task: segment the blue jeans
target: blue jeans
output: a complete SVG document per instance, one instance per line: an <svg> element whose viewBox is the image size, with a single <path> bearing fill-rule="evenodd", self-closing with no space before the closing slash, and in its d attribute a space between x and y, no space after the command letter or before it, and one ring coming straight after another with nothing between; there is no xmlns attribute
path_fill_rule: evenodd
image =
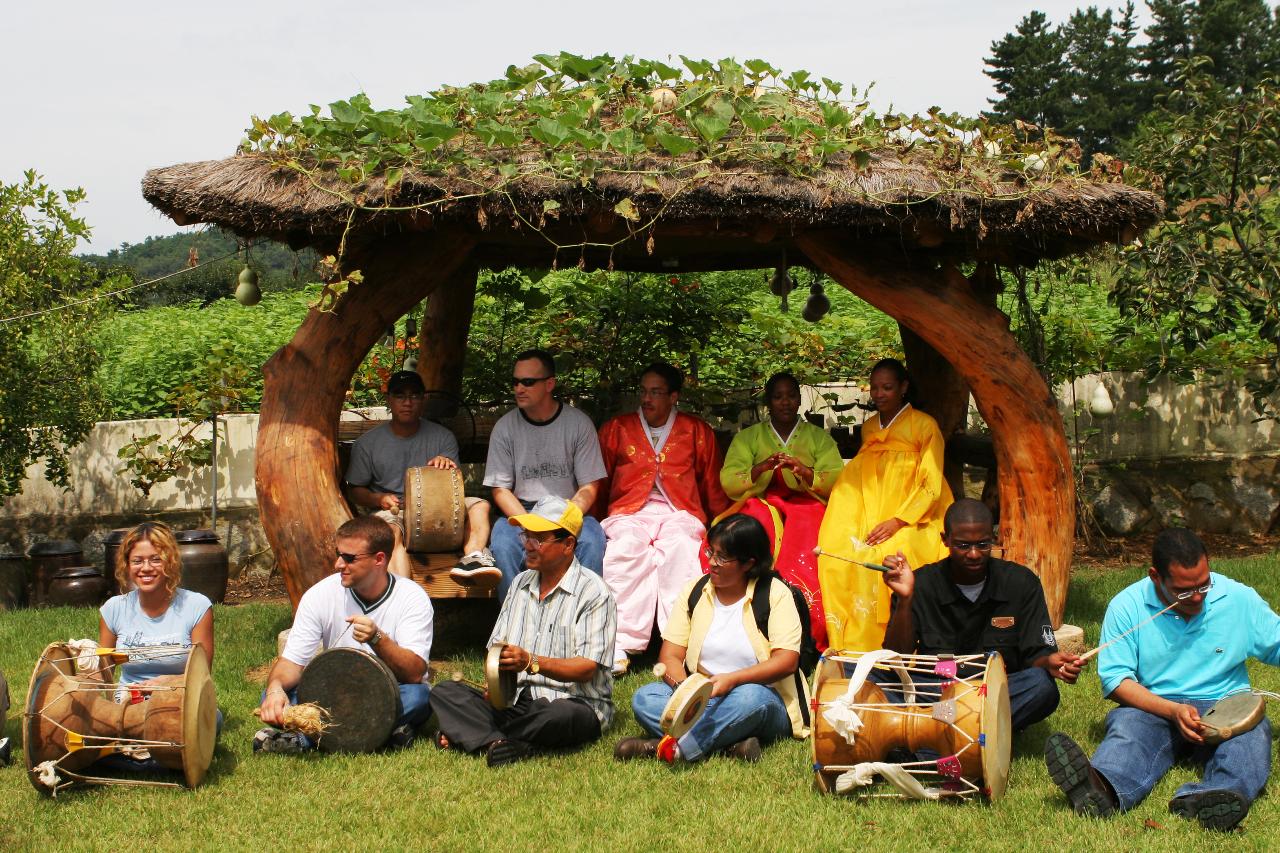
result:
<svg viewBox="0 0 1280 853"><path fill-rule="evenodd" d="M711 699L699 720L678 742L681 757L691 763L754 735L765 744L787 736L793 731L785 703L773 689L760 684L742 684L722 697ZM651 736L662 737L661 716L674 690L662 680L644 685L633 694L632 707L637 721Z"/></svg>
<svg viewBox="0 0 1280 853"><path fill-rule="evenodd" d="M1060 697L1056 682L1046 670L1040 667L1032 666L1008 675L1012 727L1014 731L1020 731L1048 717L1058 706ZM903 699L897 674L878 669L873 670L868 680L880 686L889 702L901 703ZM912 672L912 681L918 686L936 685L940 678ZM917 697L917 703L928 704L930 700ZM846 663L846 676L851 675L852 667Z"/></svg>
<svg viewBox="0 0 1280 853"><path fill-rule="evenodd" d="M500 601L505 599L512 582L519 573L525 570L524 549L519 537L521 528L511 525L504 516L493 525L489 548L502 575L497 592ZM605 535L598 520L591 516L584 516L582 529L575 548L575 556L584 567L598 575L602 575L605 544Z"/></svg>
<svg viewBox="0 0 1280 853"><path fill-rule="evenodd" d="M1257 727L1215 746L1192 744L1182 738L1175 723L1136 708L1118 707L1107 713L1105 737L1091 760L1093 767L1107 779L1116 793L1121 810L1128 810L1143 800L1177 760L1187 758L1204 763L1203 781L1183 784L1175 793L1175 798L1210 790L1232 790L1252 803L1267 781L1271 763L1271 726L1265 717ZM1189 701L1202 716L1212 705L1213 701Z"/></svg>
<svg viewBox="0 0 1280 853"><path fill-rule="evenodd" d="M394 729L406 724L415 729L421 726L429 719L431 712L429 703L430 693L430 685L423 683L399 684L400 713L394 725ZM299 734L306 749L315 749L315 743L305 735ZM290 704L297 704L296 687L286 693ZM260 701L265 700L266 690L261 695Z"/></svg>

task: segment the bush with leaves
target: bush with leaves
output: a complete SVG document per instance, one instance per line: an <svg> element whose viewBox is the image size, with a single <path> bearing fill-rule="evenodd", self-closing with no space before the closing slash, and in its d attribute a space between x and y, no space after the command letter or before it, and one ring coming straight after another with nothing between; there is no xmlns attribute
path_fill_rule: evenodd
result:
<svg viewBox="0 0 1280 853"><path fill-rule="evenodd" d="M81 442L100 414L102 397L95 375L100 360L93 343L94 326L105 309L105 301L93 299L100 291L122 287L123 281L104 275L72 256L78 239L89 237L89 228L73 209L85 197L82 190L53 191L34 171L27 171L20 182L0 185L0 320L0 432L0 499L17 493L28 465L43 460L49 481L66 486L68 479L66 450Z"/></svg>

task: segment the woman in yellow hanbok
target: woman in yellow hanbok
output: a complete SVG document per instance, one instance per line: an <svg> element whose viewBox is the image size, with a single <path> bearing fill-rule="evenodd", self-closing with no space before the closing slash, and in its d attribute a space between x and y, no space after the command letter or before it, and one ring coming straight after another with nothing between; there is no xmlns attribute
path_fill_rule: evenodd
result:
<svg viewBox="0 0 1280 853"><path fill-rule="evenodd" d="M904 366L895 359L883 359L872 368L870 396L876 410L862 425L862 445L857 455L845 467L832 490L818 540L823 553L818 562L818 572L826 614L829 646L832 650L865 651L881 648L890 611L889 592L878 573L835 557L882 563L885 557L901 552L915 569L944 558L948 552L941 539L944 512L954 499L943 475L944 440L934 419L910 406L910 381Z"/></svg>

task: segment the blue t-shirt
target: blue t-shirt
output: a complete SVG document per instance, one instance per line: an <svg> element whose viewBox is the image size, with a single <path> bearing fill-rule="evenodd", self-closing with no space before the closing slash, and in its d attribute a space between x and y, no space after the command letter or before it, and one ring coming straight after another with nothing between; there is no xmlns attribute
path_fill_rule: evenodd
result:
<svg viewBox="0 0 1280 853"><path fill-rule="evenodd" d="M180 645L189 648L192 644L192 630L212 605L211 601L203 594L179 588L166 611L158 617L150 617L141 608L136 590L112 597L102 606L100 613L106 625L116 636L116 647L122 649L158 645ZM118 684L134 683L165 675L181 675L185 669L187 657L186 652L144 661L132 661L120 666Z"/></svg>
<svg viewBox="0 0 1280 853"><path fill-rule="evenodd" d="M1215 700L1250 687L1245 662L1250 657L1274 665L1280 664L1280 619L1254 589L1217 573L1210 573L1213 587L1206 595L1202 611L1190 620L1171 610L1101 651L1098 670L1104 696L1110 694L1127 677L1157 695L1173 701ZM1150 579L1144 578L1121 591L1109 604L1102 626L1100 641L1105 644L1164 608Z"/></svg>

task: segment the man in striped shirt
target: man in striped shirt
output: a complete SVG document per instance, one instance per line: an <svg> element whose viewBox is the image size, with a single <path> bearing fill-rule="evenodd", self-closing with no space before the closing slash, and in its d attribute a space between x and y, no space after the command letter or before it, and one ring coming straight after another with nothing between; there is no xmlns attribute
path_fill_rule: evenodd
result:
<svg viewBox="0 0 1280 853"><path fill-rule="evenodd" d="M439 745L474 753L484 750L490 767L517 762L543 750L573 748L597 739L613 718L611 669L616 630L616 604L603 580L576 561L575 549L584 518L578 505L557 497L543 497L529 512L509 517L509 524L519 527L527 569L516 577L505 599L488 643L503 645L499 668L519 673L516 699L504 710L495 710L480 691L459 682L444 682L432 692L432 705L439 718Z"/></svg>

